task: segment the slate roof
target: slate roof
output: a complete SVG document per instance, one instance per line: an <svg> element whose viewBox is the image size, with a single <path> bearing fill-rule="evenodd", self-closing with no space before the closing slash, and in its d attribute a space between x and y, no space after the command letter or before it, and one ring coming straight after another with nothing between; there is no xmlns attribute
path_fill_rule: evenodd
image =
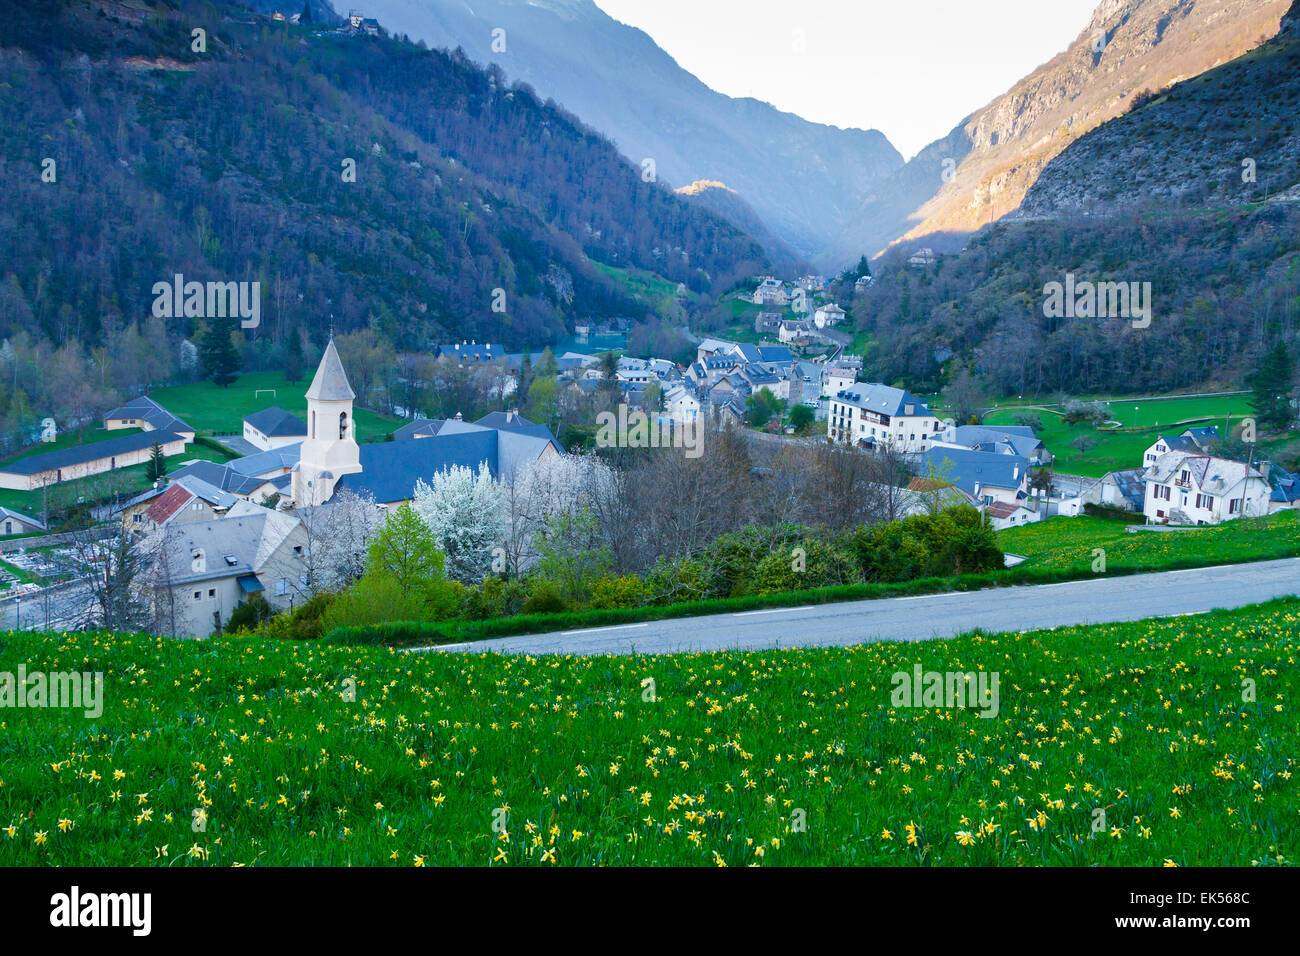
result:
<svg viewBox="0 0 1300 956"><path fill-rule="evenodd" d="M165 583L174 585L257 573L299 524L299 519L286 513L260 508L254 513L175 525L167 531L155 531L146 541L141 553L149 556L150 564L164 574L170 572ZM204 551L205 569L201 572L192 572L194 549Z"/></svg>
<svg viewBox="0 0 1300 956"><path fill-rule="evenodd" d="M29 476L61 468L67 468L115 456L151 448L156 441L160 445L183 440L180 436L168 431L151 431L133 434L30 456L0 467L0 473L4 473Z"/></svg>
<svg viewBox="0 0 1300 956"><path fill-rule="evenodd" d="M778 363L782 364L794 362L794 356L788 346L782 345L762 345L758 347L760 355L761 361L765 363Z"/></svg>
<svg viewBox="0 0 1300 956"><path fill-rule="evenodd" d="M436 436L446 420L419 418L393 431L394 440L401 441L410 440L418 438Z"/></svg>
<svg viewBox="0 0 1300 956"><path fill-rule="evenodd" d="M245 417L244 421L268 437L294 437L307 435L307 426L305 422L278 406L273 406Z"/></svg>
<svg viewBox="0 0 1300 956"><path fill-rule="evenodd" d="M141 396L105 414L104 421L137 419L145 421L155 430L183 433L193 433L194 429L147 396Z"/></svg>
<svg viewBox="0 0 1300 956"><path fill-rule="evenodd" d="M1143 509L1145 501L1145 487L1144 468L1111 471L1102 480L1110 480L1125 499L1135 506L1138 511Z"/></svg>
<svg viewBox="0 0 1300 956"><path fill-rule="evenodd" d="M418 480L429 482L435 474L460 466L476 470L485 463L494 478L507 481L542 454L548 444L560 450L548 427L529 422L516 415L514 421L498 426L485 423L498 415L504 420L505 413L494 413L475 423L446 420L434 438L359 445L361 472L340 476L335 491L346 489L360 495L370 494L378 504L410 500Z"/></svg>
<svg viewBox="0 0 1300 956"><path fill-rule="evenodd" d="M174 472L171 476L174 482L190 475L198 478L210 486L233 495L249 495L267 483L268 479L261 477L240 474L226 464L200 460L192 463ZM146 500L151 492L141 497Z"/></svg>
<svg viewBox="0 0 1300 956"><path fill-rule="evenodd" d="M863 383L838 392L836 396L838 401L874 412L892 417L904 414L907 404L913 404L913 416L929 416L930 412L926 404L907 391L876 383Z"/></svg>
<svg viewBox="0 0 1300 956"><path fill-rule="evenodd" d="M504 358L507 353L503 345L488 343L459 343L455 344L440 345L438 349L438 357L451 359L460 362L490 362Z"/></svg>
<svg viewBox="0 0 1300 956"><path fill-rule="evenodd" d="M969 495L975 497L974 487L977 482L983 486L1001 489L1019 489L1023 478L1029 469L1029 461L1021 456L974 451L956 448L939 447L930 449L920 457L925 469L932 465L937 473Z"/></svg>
<svg viewBox="0 0 1300 956"><path fill-rule="evenodd" d="M1217 496L1227 493L1249 477L1263 480L1262 474L1254 468L1243 463L1201 454L1189 454L1179 451L1172 451L1160 456L1145 472L1147 480L1163 484L1174 480L1183 470L1187 470L1197 489L1203 493Z"/></svg>
<svg viewBox="0 0 1300 956"><path fill-rule="evenodd" d="M0 522L8 518L45 531L45 525L39 520L8 508L0 506Z"/></svg>
<svg viewBox="0 0 1300 956"><path fill-rule="evenodd" d="M286 468L290 468L299 461L302 442L299 442L229 461L228 466L237 473L249 477L272 477L271 473Z"/></svg>
<svg viewBox="0 0 1300 956"><path fill-rule="evenodd" d="M350 386L332 337L328 343L312 382L306 394L306 399L325 401L350 401L355 398L355 394Z"/></svg>
<svg viewBox="0 0 1300 956"><path fill-rule="evenodd" d="M997 427L995 426L957 426L954 430L954 442L963 446L980 450L1004 453L1008 452L1030 458L1043 447L1043 443L1035 437L1032 429L1026 426L1015 426Z"/></svg>
<svg viewBox="0 0 1300 956"><path fill-rule="evenodd" d="M1270 472L1269 479L1272 490L1269 499L1274 502L1289 503L1300 500L1300 476L1286 472L1275 467Z"/></svg>

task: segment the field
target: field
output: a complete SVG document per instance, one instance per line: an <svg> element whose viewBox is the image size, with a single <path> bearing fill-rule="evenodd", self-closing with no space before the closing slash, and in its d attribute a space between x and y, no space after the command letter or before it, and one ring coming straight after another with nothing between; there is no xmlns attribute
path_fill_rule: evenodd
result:
<svg viewBox="0 0 1300 956"><path fill-rule="evenodd" d="M1054 469L1061 473L1100 477L1110 471L1141 467L1143 452L1162 434L1173 435L1193 426L1217 425L1222 433L1228 420L1234 427L1252 414L1247 394L1201 398L1139 399L1106 399L1120 428L1096 428L1086 423L1067 425L1058 409L1031 405L1001 406L985 416L984 423L992 425L1012 425L1019 414L1034 415L1042 421L1044 428L1037 434L1056 458ZM1070 446L1072 441L1085 436L1097 443L1083 452Z"/></svg>
<svg viewBox="0 0 1300 956"><path fill-rule="evenodd" d="M1047 570L1089 571L1097 559L1096 549L1104 550L1107 570L1161 570L1300 556L1300 514L1291 510L1264 518L1230 521L1216 526L1176 531L1126 533L1126 522L1082 516L1075 518L1055 518L998 533L998 545L1006 551L1031 559L1019 567ZM1132 523L1141 525L1142 517L1134 514Z"/></svg>
<svg viewBox="0 0 1300 956"><path fill-rule="evenodd" d="M231 639L180 642L108 635L0 635L0 669L103 671L106 703L98 721L71 710L0 710L0 865L815 865L1274 865L1294 862L1300 815L1296 711L1300 599L1232 612L1126 624L840 649L617 658L409 655L383 650ZM959 708L895 706L892 675L914 668L998 674L997 714Z"/></svg>
<svg viewBox="0 0 1300 956"><path fill-rule="evenodd" d="M305 392L310 385L312 370L297 383L289 383L281 372L264 372L242 375L226 389L209 382L159 388L150 393L155 400L200 432L210 435L242 435L242 418L267 407L277 405L305 420L306 410ZM402 422L358 407L354 415L358 441L380 440Z"/></svg>

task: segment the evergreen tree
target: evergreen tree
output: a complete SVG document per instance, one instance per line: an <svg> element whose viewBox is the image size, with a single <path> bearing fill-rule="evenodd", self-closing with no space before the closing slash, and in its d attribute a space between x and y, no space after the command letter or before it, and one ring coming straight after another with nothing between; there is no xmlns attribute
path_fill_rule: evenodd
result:
<svg viewBox="0 0 1300 956"><path fill-rule="evenodd" d="M236 379L239 368L239 356L232 337L238 327L235 318L217 318L212 321L199 342L199 358L203 377L211 380L223 387L227 387Z"/></svg>
<svg viewBox="0 0 1300 956"><path fill-rule="evenodd" d="M299 19L299 23L303 25L311 25L313 22L309 0L306 0Z"/></svg>
<svg viewBox="0 0 1300 956"><path fill-rule="evenodd" d="M1280 342L1264 356L1255 372L1248 377L1247 384L1254 393L1250 403L1254 411L1260 427L1278 430L1286 429L1292 418L1291 399L1294 386L1294 363L1284 343Z"/></svg>
<svg viewBox="0 0 1300 956"><path fill-rule="evenodd" d="M166 476L167 469L166 460L161 446L156 440L152 447L150 458L146 465L146 477L150 484Z"/></svg>

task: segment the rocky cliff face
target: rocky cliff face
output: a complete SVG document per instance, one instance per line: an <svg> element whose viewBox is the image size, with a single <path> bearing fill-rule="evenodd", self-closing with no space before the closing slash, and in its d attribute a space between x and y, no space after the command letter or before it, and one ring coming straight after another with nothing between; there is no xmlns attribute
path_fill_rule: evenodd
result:
<svg viewBox="0 0 1300 956"><path fill-rule="evenodd" d="M1271 200L1292 202L1300 198L1300 80L1300 0L1295 0L1275 38L1246 55L1159 93L1134 110L1082 137L1048 164L1026 196L1018 215L1023 218L1049 218L1111 214L1119 210L1146 207L1239 205Z"/></svg>
<svg viewBox="0 0 1300 956"><path fill-rule="evenodd" d="M961 245L969 233L1015 210L1048 163L1082 135L1125 113L1147 96L1245 54L1276 34L1292 0L1103 0L1089 23L1066 49L960 125L949 137L927 150L875 189L852 227L837 239L831 251L840 259L851 253L855 243L872 254L896 238L941 248Z"/></svg>

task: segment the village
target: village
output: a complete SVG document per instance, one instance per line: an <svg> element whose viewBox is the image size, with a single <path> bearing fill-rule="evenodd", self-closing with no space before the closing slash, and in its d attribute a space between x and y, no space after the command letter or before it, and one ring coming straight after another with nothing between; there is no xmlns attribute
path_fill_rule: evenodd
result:
<svg viewBox="0 0 1300 956"><path fill-rule="evenodd" d="M844 320L845 309L821 298L826 280L808 276L792 284L761 276L748 300L764 310L755 321L756 343L703 336L690 363L580 350L585 341L618 341L617 333L581 328L570 347L553 356L555 392L577 401L599 394L618 407L597 420L626 423L630 413L667 435L722 429L777 443L825 443L900 463L897 517L923 513L935 503L972 506L995 532L1100 510L1132 514L1132 530L1212 525L1298 507L1300 479L1265 461L1242 462L1216 454L1224 438L1217 426L1195 426L1160 434L1131 466L1090 477L1055 472L1056 457L1028 424L958 423L904 388L861 380L865 361L829 335ZM567 454L549 423L529 421L518 410L520 376L531 358L494 343L452 342L437 348L437 362L473 374L487 374L504 409L469 420L412 416L379 441L358 441L354 390L332 339L305 394L303 415L272 405L248 414L216 439L228 460L186 459L199 431L147 394L103 414L103 439L34 454L0 465L0 489L48 496L50 489L135 467L159 469L147 490L97 505L102 526L120 529L155 573L144 576L147 606L169 608L169 634L199 637L219 628L254 594L276 611L290 610L314 594L312 541L340 500L371 502L380 517L414 498L418 484L455 469L484 469L504 487ZM55 532L41 515L0 507L0 614L15 627L94 619L88 591L77 584L94 579L112 559L106 545ZM699 455L699 445L686 443L687 455Z"/></svg>

